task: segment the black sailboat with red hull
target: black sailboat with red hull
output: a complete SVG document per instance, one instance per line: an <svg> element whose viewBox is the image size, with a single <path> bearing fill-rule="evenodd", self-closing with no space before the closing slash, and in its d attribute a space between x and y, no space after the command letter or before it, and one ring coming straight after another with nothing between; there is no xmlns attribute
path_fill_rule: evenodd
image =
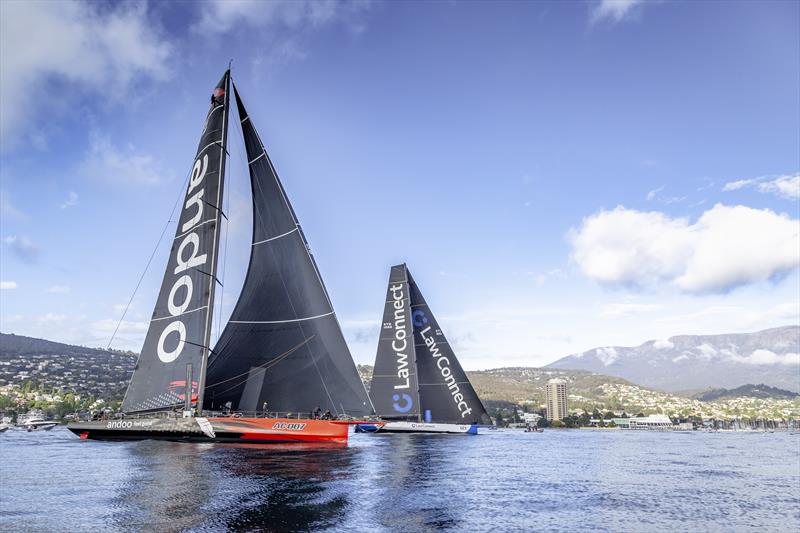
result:
<svg viewBox="0 0 800 533"><path fill-rule="evenodd" d="M211 102L188 183L169 260L145 341L122 405L123 419L72 423L67 427L83 439L155 439L214 441L281 442L347 441L349 419L373 414L372 405L356 369L318 269L297 218L266 151L235 87L234 93L247 156L252 195L253 233L249 267L238 302L213 350L210 346L220 233L229 119L230 74L228 70L212 92ZM303 413L305 418L268 416L266 405L271 413ZM326 421L310 414L316 411L331 413Z"/></svg>

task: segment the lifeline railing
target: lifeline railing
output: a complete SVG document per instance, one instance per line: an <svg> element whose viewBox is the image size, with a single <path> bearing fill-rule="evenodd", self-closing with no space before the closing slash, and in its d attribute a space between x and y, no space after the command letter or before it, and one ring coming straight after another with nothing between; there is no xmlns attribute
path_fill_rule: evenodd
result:
<svg viewBox="0 0 800 533"><path fill-rule="evenodd" d="M338 415L332 414L326 417L323 412L316 416L313 412L299 412L295 411L289 412L267 411L238 411L232 410L228 411L204 410L200 415L196 414L192 416L198 416L216 418L277 418L292 419L315 420L362 420L366 421L374 419L379 420L374 416L364 416L354 417L346 414ZM184 418L183 411L177 410L175 411L158 411L147 413L135 413L127 414L119 413L106 415L99 419L117 419L121 418L128 419L153 418Z"/></svg>

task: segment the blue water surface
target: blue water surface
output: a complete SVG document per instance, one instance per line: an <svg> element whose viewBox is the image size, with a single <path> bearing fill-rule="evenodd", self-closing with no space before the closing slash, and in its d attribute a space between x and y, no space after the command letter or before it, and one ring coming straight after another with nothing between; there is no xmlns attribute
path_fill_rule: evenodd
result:
<svg viewBox="0 0 800 533"><path fill-rule="evenodd" d="M111 443L80 441L61 426L49 432L8 431L0 435L0 531L405 531L800 531L800 435L784 433L734 433L549 430L539 434L513 430L484 431L480 436L352 434L347 447L248 446L152 442Z"/></svg>

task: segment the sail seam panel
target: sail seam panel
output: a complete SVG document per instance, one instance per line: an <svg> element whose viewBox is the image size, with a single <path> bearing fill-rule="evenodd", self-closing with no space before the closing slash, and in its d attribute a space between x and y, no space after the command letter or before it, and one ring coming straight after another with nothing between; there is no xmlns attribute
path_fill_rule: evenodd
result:
<svg viewBox="0 0 800 533"><path fill-rule="evenodd" d="M252 247L253 246L261 244L275 240L288 235L298 230L297 226L295 228L291 230L280 235L263 240L252 243Z"/></svg>
<svg viewBox="0 0 800 533"><path fill-rule="evenodd" d="M248 324L277 324L299 322L312 320L329 316L335 314L332 310L331 312L323 314L310 317L301 318L285 320L275 321L253 321L233 320L229 320L229 323Z"/></svg>
<svg viewBox="0 0 800 533"><path fill-rule="evenodd" d="M175 318L189 314L193 312L208 308L209 307L207 304L206 306L202 306L197 308L186 311L178 315L169 315L161 317L151 319L151 322L156 321L164 320L172 318Z"/></svg>
<svg viewBox="0 0 800 533"><path fill-rule="evenodd" d="M261 155L258 156L252 160L248 162L248 166L252 164L266 155L266 154L265 150Z"/></svg>
<svg viewBox="0 0 800 533"><path fill-rule="evenodd" d="M192 228L178 235L173 239L176 240L183 237L188 234L193 232L194 231L200 226L204 225L210 222L213 222L217 220L216 218L211 218L213 219L208 219L204 221L196 223Z"/></svg>
<svg viewBox="0 0 800 533"><path fill-rule="evenodd" d="M214 145L220 145L221 149L222 148L223 140L218 140L220 141L214 141L210 143L198 151L198 156L203 153L206 149Z"/></svg>
<svg viewBox="0 0 800 533"><path fill-rule="evenodd" d="M268 156L266 158L270 168L273 177L280 192L281 197L296 225L299 227L300 225L293 208L292 208L282 184L271 160ZM310 251L310 247L304 236L306 252L311 262L317 276L318 281L328 302L329 308L333 309L332 303L326 288L321 278L319 271ZM258 132L253 126L254 133L265 155L266 155L266 150Z"/></svg>

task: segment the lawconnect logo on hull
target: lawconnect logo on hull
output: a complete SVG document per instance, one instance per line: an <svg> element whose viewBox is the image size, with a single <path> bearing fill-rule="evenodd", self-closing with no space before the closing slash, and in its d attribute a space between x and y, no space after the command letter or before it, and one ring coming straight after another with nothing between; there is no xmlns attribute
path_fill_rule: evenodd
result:
<svg viewBox="0 0 800 533"><path fill-rule="evenodd" d="M434 359L444 381L447 386L462 417L465 418L472 413L472 409L465 400L463 395L460 390L452 371L449 358L440 353L437 343L434 337L434 332L431 332L432 327L428 325L428 319L423 310L418 309L413 312L413 325L418 328L419 333L428 349L430 354Z"/></svg>
<svg viewBox="0 0 800 533"><path fill-rule="evenodd" d="M395 392L392 394L393 406L394 411L398 413L407 413L413 409L414 405L412 396L407 392L410 392L410 373L408 355L407 351L409 346L408 340L406 308L403 302L404 297L403 284L394 284L389 287L394 309L394 317L390 327L394 328L394 336L391 347L396 357L398 382L394 387Z"/></svg>

